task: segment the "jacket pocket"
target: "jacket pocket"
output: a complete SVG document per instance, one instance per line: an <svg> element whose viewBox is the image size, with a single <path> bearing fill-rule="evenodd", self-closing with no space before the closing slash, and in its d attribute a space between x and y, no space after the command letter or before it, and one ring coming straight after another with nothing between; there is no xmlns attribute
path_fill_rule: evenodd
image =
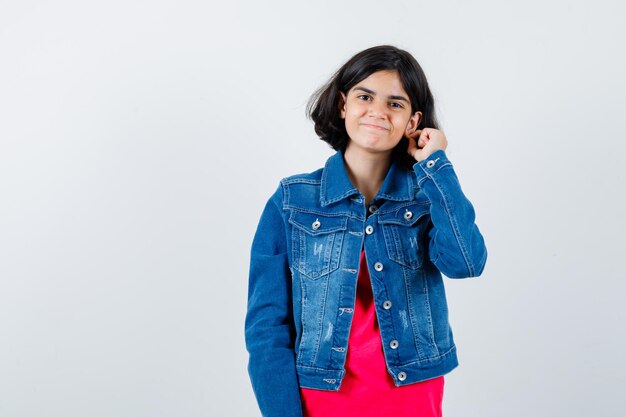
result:
<svg viewBox="0 0 626 417"><path fill-rule="evenodd" d="M422 266L424 254L427 253L426 242L427 226L429 219L430 204L422 202L409 205L403 206L395 210L379 213L378 223L381 225L389 258L399 264L412 269L418 269Z"/></svg>
<svg viewBox="0 0 626 417"><path fill-rule="evenodd" d="M342 242L347 225L347 217L326 216L314 213L310 213L293 210L290 215L289 222L292 226L292 250L293 268L311 279L317 279L330 273L338 268L340 259Z"/></svg>

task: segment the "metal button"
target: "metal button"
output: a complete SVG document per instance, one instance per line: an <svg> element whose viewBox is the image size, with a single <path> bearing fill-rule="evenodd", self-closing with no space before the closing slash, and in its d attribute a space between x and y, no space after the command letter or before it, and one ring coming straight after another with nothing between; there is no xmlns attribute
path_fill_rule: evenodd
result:
<svg viewBox="0 0 626 417"><path fill-rule="evenodd" d="M408 210L406 210L406 212L404 214L404 219L406 220L410 220L413 216L412 212Z"/></svg>
<svg viewBox="0 0 626 417"><path fill-rule="evenodd" d="M397 348L399 344L397 340L392 340L390 343L390 347L393 349L397 349Z"/></svg>
<svg viewBox="0 0 626 417"><path fill-rule="evenodd" d="M402 381L406 380L407 376L405 372L402 372L398 373L398 378L401 382Z"/></svg>
<svg viewBox="0 0 626 417"><path fill-rule="evenodd" d="M432 168L435 164L435 161L433 160L429 160L426 164L426 165L428 168Z"/></svg>
<svg viewBox="0 0 626 417"><path fill-rule="evenodd" d="M379 262L376 262L374 265L374 269L379 272L383 270L383 264Z"/></svg>
<svg viewBox="0 0 626 417"><path fill-rule="evenodd" d="M373 214L374 213L378 210L378 207L375 205L373 204L369 206L369 212Z"/></svg>
<svg viewBox="0 0 626 417"><path fill-rule="evenodd" d="M374 231L374 230L373 226L369 225L368 225L365 230L366 234L371 235Z"/></svg>
<svg viewBox="0 0 626 417"><path fill-rule="evenodd" d="M316 219L316 221L312 223L312 228L313 230L317 230L321 225L320 221L318 220L320 219Z"/></svg>
<svg viewBox="0 0 626 417"><path fill-rule="evenodd" d="M386 300L385 302L384 300L383 307L384 309L389 310L392 306L392 302L388 300Z"/></svg>

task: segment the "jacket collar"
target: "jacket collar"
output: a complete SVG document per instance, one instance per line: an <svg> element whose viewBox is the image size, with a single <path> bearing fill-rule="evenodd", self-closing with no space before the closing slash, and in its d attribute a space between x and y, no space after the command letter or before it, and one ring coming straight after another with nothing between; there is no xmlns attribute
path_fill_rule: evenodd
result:
<svg viewBox="0 0 626 417"><path fill-rule="evenodd" d="M338 151L328 159L323 170L321 182L320 201L322 207L349 197L355 194L360 195L359 191L351 182L347 174L342 151ZM414 189L414 184L411 173L404 170L400 167L398 163L394 160L390 166L384 181L374 200L382 199L398 201L406 201L411 200Z"/></svg>

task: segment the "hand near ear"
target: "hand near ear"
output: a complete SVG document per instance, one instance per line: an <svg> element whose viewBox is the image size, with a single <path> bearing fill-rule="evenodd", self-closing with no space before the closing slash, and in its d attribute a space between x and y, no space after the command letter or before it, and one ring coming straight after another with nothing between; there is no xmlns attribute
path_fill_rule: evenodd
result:
<svg viewBox="0 0 626 417"><path fill-rule="evenodd" d="M432 128L425 128L406 134L409 141L407 152L419 162L425 159L430 155L437 150L446 150L448 143L445 135L442 131Z"/></svg>

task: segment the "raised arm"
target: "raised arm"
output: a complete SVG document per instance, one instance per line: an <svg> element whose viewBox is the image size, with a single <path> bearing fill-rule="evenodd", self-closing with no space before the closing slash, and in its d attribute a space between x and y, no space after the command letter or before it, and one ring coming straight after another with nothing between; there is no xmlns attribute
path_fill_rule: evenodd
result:
<svg viewBox="0 0 626 417"><path fill-rule="evenodd" d="M475 223L475 213L472 205L463 192L452 164L448 159L444 150L436 150L425 159L415 164L414 169L417 175L419 185L431 202L430 210L432 227L429 231L429 255L431 260L442 273L450 278L462 278L479 276L482 272L486 262L487 252L483 237Z"/></svg>

